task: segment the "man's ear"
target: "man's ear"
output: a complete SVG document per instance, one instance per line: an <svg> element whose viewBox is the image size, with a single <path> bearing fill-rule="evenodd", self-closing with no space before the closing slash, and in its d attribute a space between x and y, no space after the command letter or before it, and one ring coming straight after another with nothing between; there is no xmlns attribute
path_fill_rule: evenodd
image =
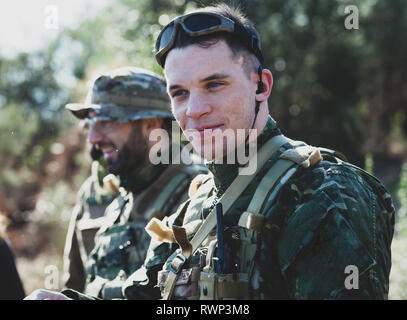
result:
<svg viewBox="0 0 407 320"><path fill-rule="evenodd" d="M150 135L153 130L162 128L162 123L163 119L161 118L151 118L147 119L142 119L141 130L143 135L147 142L149 139Z"/></svg>
<svg viewBox="0 0 407 320"><path fill-rule="evenodd" d="M270 96L273 84L273 77L271 71L268 69L262 69L261 76L262 84L262 88L260 88L260 91L258 86L258 90L256 93L256 101L258 101L262 102L266 100ZM257 79L259 80L259 78L257 75Z"/></svg>

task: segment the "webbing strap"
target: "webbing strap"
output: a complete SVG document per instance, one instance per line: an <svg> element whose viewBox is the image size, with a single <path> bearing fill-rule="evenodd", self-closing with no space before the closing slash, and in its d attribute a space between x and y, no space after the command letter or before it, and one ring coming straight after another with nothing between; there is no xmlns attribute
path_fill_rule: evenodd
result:
<svg viewBox="0 0 407 320"><path fill-rule="evenodd" d="M319 149L314 147L309 146L299 141L291 141L289 142L295 147L283 153L281 157L269 170L263 178L258 186L246 212L240 216L238 225L252 230L259 231L260 225L264 220L260 213L264 206L266 199L269 204L274 199L281 188L291 177L297 170L301 166L312 166L322 160ZM294 152L301 149L302 154L298 152L298 157ZM291 151L291 156L286 155ZM306 150L302 150L305 146Z"/></svg>
<svg viewBox="0 0 407 320"><path fill-rule="evenodd" d="M281 187L296 171L298 167L298 164L289 160L283 159L279 159L269 170L263 178L256 190L247 210L240 217L238 224L240 226L252 230L260 232L264 222L264 216L260 214L262 208L267 198L275 197L278 191Z"/></svg>
<svg viewBox="0 0 407 320"><path fill-rule="evenodd" d="M282 135L278 135L267 141L257 154L257 165L256 172L251 175L238 175L219 200L223 206L223 215L227 212L236 200L249 184L270 157L275 152L283 145L288 142L288 139ZM211 231L216 225L216 212L214 207L190 242L192 246L192 251L180 254L174 259L179 268L176 272L170 272L165 285L163 296L163 300L171 299L180 270L184 264L195 252Z"/></svg>
<svg viewBox="0 0 407 320"><path fill-rule="evenodd" d="M293 173L296 171L290 169L297 166L297 164L289 160L279 159L269 170L263 178L258 186L252 199L247 210L249 213L259 214L261 210L263 203L267 196L274 188L279 180L279 178L286 174L289 171Z"/></svg>
<svg viewBox="0 0 407 320"><path fill-rule="evenodd" d="M190 252L192 249L191 243L189 242L186 230L185 229L185 228L177 226L173 226L172 229L174 237L176 241L180 246L182 248L182 252Z"/></svg>

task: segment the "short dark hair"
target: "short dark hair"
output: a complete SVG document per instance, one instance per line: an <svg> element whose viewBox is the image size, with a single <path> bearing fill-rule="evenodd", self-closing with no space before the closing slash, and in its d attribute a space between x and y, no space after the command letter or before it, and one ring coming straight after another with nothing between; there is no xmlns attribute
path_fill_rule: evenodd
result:
<svg viewBox="0 0 407 320"><path fill-rule="evenodd" d="M251 71L257 72L260 62L256 55L252 52L240 41L234 35L227 32L222 32L196 37L190 37L181 27L177 34L173 48L183 48L192 45L198 45L204 48L208 48L223 39L226 42L232 53L232 58L234 59L241 56L243 57L243 67L249 76ZM223 3L221 3L214 6L210 6L197 9L193 12L212 12L220 14L243 26L257 37L257 39L260 39L259 35L253 24L241 11L238 7L233 7Z"/></svg>

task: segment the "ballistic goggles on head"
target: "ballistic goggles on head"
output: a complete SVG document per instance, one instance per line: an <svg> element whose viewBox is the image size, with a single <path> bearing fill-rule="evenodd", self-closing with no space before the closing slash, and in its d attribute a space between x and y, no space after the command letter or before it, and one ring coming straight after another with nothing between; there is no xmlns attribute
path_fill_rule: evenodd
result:
<svg viewBox="0 0 407 320"><path fill-rule="evenodd" d="M179 26L181 26L187 35L194 37L198 37L221 32L225 32L233 34L235 38L239 40L244 46L256 55L262 65L263 63L263 58L260 47L260 42L257 36L252 32L240 24L220 14L212 12L196 12L181 16L176 18L164 27L157 39L155 49L157 62L164 68L166 54L173 48L176 38Z"/></svg>

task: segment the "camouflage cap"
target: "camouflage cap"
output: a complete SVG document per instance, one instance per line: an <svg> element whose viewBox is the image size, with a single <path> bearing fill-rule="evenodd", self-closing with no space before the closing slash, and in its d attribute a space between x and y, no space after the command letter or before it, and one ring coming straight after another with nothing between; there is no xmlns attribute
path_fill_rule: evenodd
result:
<svg viewBox="0 0 407 320"><path fill-rule="evenodd" d="M107 120L115 120L124 122L147 118L173 118L170 108L170 100L166 90L166 85L164 79L152 72L141 68L133 67L122 67L124 68L114 69L99 75L93 83L85 103L71 103L66 105L66 109L70 110L75 116L81 119L88 117L89 110L97 113L98 118L103 118Z"/></svg>

